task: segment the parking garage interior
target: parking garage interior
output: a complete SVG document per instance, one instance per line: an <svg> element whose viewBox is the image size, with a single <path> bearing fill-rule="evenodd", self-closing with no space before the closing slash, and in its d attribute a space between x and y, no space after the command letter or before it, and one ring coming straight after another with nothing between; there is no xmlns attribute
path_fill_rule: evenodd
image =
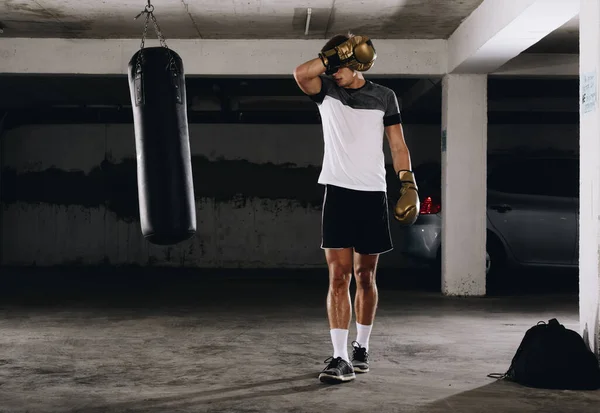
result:
<svg viewBox="0 0 600 413"><path fill-rule="evenodd" d="M0 1L0 343L0 411L13 412L310 412L315 411L450 412L596 412L600 392L535 388L487 376L506 372L528 328L555 318L579 335L597 358L600 345L597 187L600 180L595 70L600 62L600 6L594 1L529 0L525 2L408 0L354 1L153 1L154 12L169 47L181 54L185 67L186 106L197 227L192 238L166 247L150 243L141 232L133 108L126 64L139 48L144 19L133 20L148 1L75 2L70 0ZM346 31L369 35L378 51L376 63L364 78L393 90L397 98L421 201L419 221L409 229L389 220L394 249L381 256L376 272L379 302L370 342L371 371L341 385L328 386L317 379L332 351L326 309L328 269L320 242L324 192L318 180L324 153L322 119L317 105L300 90L293 76L293 68L316 55L329 36ZM382 139L390 213L401 191L387 141ZM160 45L150 25L146 48ZM352 319L348 345L358 333Z"/></svg>

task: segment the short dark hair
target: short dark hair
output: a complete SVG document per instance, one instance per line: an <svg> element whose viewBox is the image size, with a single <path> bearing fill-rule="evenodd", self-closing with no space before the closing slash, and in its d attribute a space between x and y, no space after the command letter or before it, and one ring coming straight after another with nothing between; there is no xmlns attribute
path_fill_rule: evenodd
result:
<svg viewBox="0 0 600 413"><path fill-rule="evenodd" d="M349 39L354 36L351 32L346 33L348 34L338 34L334 36L325 44L321 50L321 52L323 52L331 49L343 43Z"/></svg>

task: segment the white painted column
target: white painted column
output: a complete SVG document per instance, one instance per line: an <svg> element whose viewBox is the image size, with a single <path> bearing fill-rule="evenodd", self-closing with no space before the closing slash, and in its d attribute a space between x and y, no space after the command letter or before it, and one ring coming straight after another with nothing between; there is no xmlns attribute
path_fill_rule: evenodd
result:
<svg viewBox="0 0 600 413"><path fill-rule="evenodd" d="M596 354L600 353L600 233L600 110L598 106L598 70L600 66L600 2L596 0L582 0L580 18L580 180L579 265L580 287L580 329L585 341Z"/></svg>
<svg viewBox="0 0 600 413"><path fill-rule="evenodd" d="M482 296L486 293L485 276L486 208L487 133L487 75L457 74L448 74L443 78L442 111L442 291L446 295L469 296Z"/></svg>

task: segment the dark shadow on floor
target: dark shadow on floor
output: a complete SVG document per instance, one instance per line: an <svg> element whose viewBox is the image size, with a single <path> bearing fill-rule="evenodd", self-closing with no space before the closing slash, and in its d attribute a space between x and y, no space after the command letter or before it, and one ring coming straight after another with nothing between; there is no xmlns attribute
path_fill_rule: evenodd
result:
<svg viewBox="0 0 600 413"><path fill-rule="evenodd" d="M85 411L92 413L143 412L190 411L203 410L214 404L219 404L218 411L225 411L222 403L237 403L241 401L253 399L260 399L326 390L329 386L318 382L314 372L286 378L254 382L243 385L236 385L229 387L222 387L209 390L185 391L172 396L166 396L120 402L109 403L99 406L87 406ZM281 386L276 389L268 388L274 386ZM307 384L294 383L296 382L306 382Z"/></svg>
<svg viewBox="0 0 600 413"><path fill-rule="evenodd" d="M418 408L414 413L448 413L452 412L469 413L592 413L597 413L600 402L600 391L574 391L550 390L530 388L503 380L498 380L486 385L442 399Z"/></svg>

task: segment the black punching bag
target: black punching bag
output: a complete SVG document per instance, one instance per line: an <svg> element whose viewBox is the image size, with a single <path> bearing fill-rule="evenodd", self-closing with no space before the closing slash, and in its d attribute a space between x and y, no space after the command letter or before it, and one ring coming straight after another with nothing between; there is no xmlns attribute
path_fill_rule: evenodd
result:
<svg viewBox="0 0 600 413"><path fill-rule="evenodd" d="M128 66L128 77L132 104L137 161L137 176L139 207L142 233L149 242L158 245L172 245L190 238L196 233L196 215L188 128L185 80L182 60L178 54L165 47L149 47L140 49L131 59Z"/></svg>

